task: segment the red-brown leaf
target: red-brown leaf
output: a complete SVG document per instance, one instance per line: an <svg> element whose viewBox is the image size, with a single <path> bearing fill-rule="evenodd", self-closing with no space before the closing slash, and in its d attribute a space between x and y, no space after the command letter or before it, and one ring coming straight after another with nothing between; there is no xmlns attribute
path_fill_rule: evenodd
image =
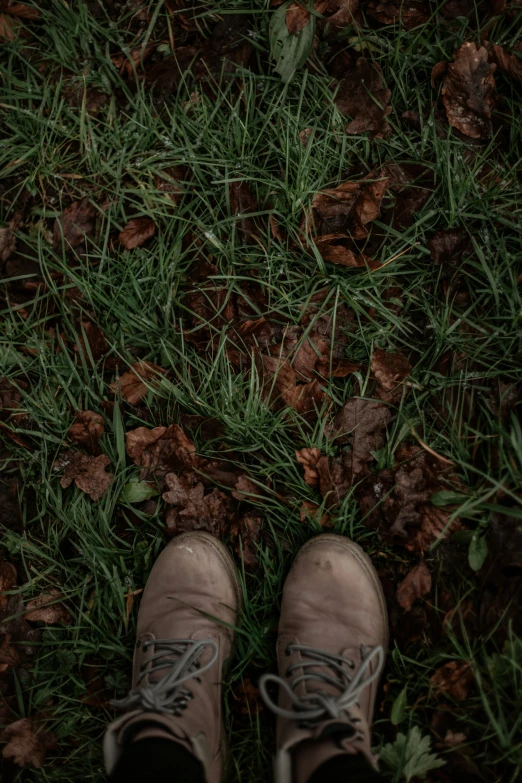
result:
<svg viewBox="0 0 522 783"><path fill-rule="evenodd" d="M130 250L140 246L156 234L156 226L153 220L147 217L139 217L130 220L119 235L119 240L125 249Z"/></svg>
<svg viewBox="0 0 522 783"><path fill-rule="evenodd" d="M159 384L161 375L167 372L162 368L149 362L139 361L130 366L129 371L123 374L120 378L109 385L114 394L120 392L122 399L132 405L136 405L144 399L148 394L151 388L156 388Z"/></svg>
<svg viewBox="0 0 522 783"><path fill-rule="evenodd" d="M77 411L75 421L68 430L67 435L68 439L73 441L78 445L93 454L97 453L99 442L104 432L104 420L101 414L88 410L84 411Z"/></svg>
<svg viewBox="0 0 522 783"><path fill-rule="evenodd" d="M19 767L26 767L30 765L36 768L41 768L45 760L46 751L55 748L57 743L56 737L52 732L44 731L35 720L28 718L23 718L6 727L3 733L4 740L8 742L2 750L3 757L10 760Z"/></svg>
<svg viewBox="0 0 522 783"><path fill-rule="evenodd" d="M335 102L342 114L353 118L346 127L346 133L356 135L369 130L371 138L381 138L390 133L391 129L387 119L392 111L392 107L388 105L391 91L383 86L382 71L379 65L371 63L364 57L359 57L354 68L340 82Z"/></svg>
<svg viewBox="0 0 522 783"><path fill-rule="evenodd" d="M424 561L420 561L416 566L414 566L397 588L396 596L398 604L406 611L410 611L415 601L430 592L432 583L432 578L429 570Z"/></svg>
<svg viewBox="0 0 522 783"><path fill-rule="evenodd" d="M55 220L53 234L53 245L55 249L61 247L62 241L62 235L66 246L74 248L83 243L85 239L91 237L94 231L97 212L96 208L90 202L88 196L78 201L74 202L64 210L59 217Z"/></svg>

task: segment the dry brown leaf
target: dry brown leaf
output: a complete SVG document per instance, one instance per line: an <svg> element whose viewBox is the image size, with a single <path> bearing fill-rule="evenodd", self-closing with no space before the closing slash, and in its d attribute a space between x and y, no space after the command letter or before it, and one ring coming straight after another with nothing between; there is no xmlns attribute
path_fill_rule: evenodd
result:
<svg viewBox="0 0 522 783"><path fill-rule="evenodd" d="M254 218L250 217L248 213L256 213L259 209L255 196L249 188L247 180L237 180L230 182L229 187L230 210L233 215L237 216L236 226L241 233L251 236L259 236L259 232L256 226Z"/></svg>
<svg viewBox="0 0 522 783"><path fill-rule="evenodd" d="M308 2L305 1L303 5L297 2L293 2L287 9L285 19L287 28L290 35L297 35L308 23L310 19L310 13L307 9ZM321 14L325 11L331 0L315 0L314 5L314 9L316 13Z"/></svg>
<svg viewBox="0 0 522 783"><path fill-rule="evenodd" d="M15 566L11 563L10 563L0 559L0 618L2 613L6 608L9 601L9 596L5 594L14 589L17 583L17 574Z"/></svg>
<svg viewBox="0 0 522 783"><path fill-rule="evenodd" d="M237 500L242 501L251 500L259 502L262 489L244 474L241 474L237 479L234 486L234 489L231 494Z"/></svg>
<svg viewBox="0 0 522 783"><path fill-rule="evenodd" d="M13 3L9 2L7 8L9 15L22 19L33 20L38 19L40 15L39 9L33 6L29 6L25 4L19 3Z"/></svg>
<svg viewBox="0 0 522 783"><path fill-rule="evenodd" d="M131 405L136 405L146 397L151 387L154 389L159 384L161 375L166 373L166 370L152 363L143 361L139 361L130 366L130 370L122 375L119 379L108 385L114 394L120 393L123 400Z"/></svg>
<svg viewBox="0 0 522 783"><path fill-rule="evenodd" d="M0 675L11 668L17 668L20 664L20 657L16 647L11 643L12 637L11 633L2 634L0 642Z"/></svg>
<svg viewBox="0 0 522 783"><path fill-rule="evenodd" d="M189 468L200 468L206 463L202 458L197 457L194 444L176 423L167 427L158 427L151 429L140 427L134 430L128 431L125 435L127 453L134 463L143 469L141 473L142 478L151 474L164 475L169 472Z"/></svg>
<svg viewBox="0 0 522 783"><path fill-rule="evenodd" d="M409 0L405 3L395 2L388 0L370 0L365 8L365 12L369 17L382 24L388 25L400 23L407 30L426 23L430 16L430 10L426 3L421 0Z"/></svg>
<svg viewBox="0 0 522 783"><path fill-rule="evenodd" d="M16 237L8 226L0 229L0 261L6 262L16 248Z"/></svg>
<svg viewBox="0 0 522 783"><path fill-rule="evenodd" d="M474 679L473 671L469 663L461 661L451 661L438 668L432 676L430 682L436 694L439 695L446 693L452 698L457 701L462 701L466 699L468 695L469 689Z"/></svg>
<svg viewBox="0 0 522 783"><path fill-rule="evenodd" d="M72 622L71 616L66 608L60 601L65 596L58 590L53 588L26 603L25 619L29 621L37 621L52 625L58 624L58 623L67 625Z"/></svg>
<svg viewBox="0 0 522 783"><path fill-rule="evenodd" d="M72 424L67 433L67 438L86 450L92 454L97 454L99 450L99 442L104 432L104 420L101 414L88 410L84 411L79 411L76 413L75 422Z"/></svg>
<svg viewBox="0 0 522 783"><path fill-rule="evenodd" d="M464 254L470 245L470 238L468 232L464 229L456 228L437 231L431 238L428 243L428 247L434 264L441 265L455 266L460 262Z"/></svg>
<svg viewBox="0 0 522 783"><path fill-rule="evenodd" d="M432 579L431 574L425 562L421 560L417 565L412 568L405 578L399 585L397 589L396 596L397 601L402 608L407 612L411 610L415 601L430 592L432 584Z"/></svg>
<svg viewBox="0 0 522 783"><path fill-rule="evenodd" d="M247 568L255 568L258 564L257 545L260 541L260 537L263 518L258 514L247 514L237 522L233 522L230 529L231 539L238 559L242 561Z"/></svg>
<svg viewBox="0 0 522 783"><path fill-rule="evenodd" d="M391 418L391 413L388 407L380 401L351 398L344 405L334 419L334 423L329 432L330 436L336 439L338 443L351 445L351 452L346 455L350 460L351 475L355 478L367 472L367 463L374 460L373 453L384 446L386 438L386 428Z"/></svg>
<svg viewBox="0 0 522 783"><path fill-rule="evenodd" d="M342 114L353 118L346 127L346 133L354 135L369 131L371 138L381 138L390 133L391 129L387 119L393 109L388 104L392 92L383 86L382 71L379 65L371 63L364 57L359 57L353 70L349 72L340 82L335 102Z"/></svg>
<svg viewBox="0 0 522 783"><path fill-rule="evenodd" d="M216 488L206 495L203 483L199 482L195 484L185 476L179 476L175 473L169 473L165 478L169 491L165 492L162 496L166 503L176 506L168 510L166 520L168 536L172 536L182 532L186 532L194 530L204 530L218 536L224 535L230 521L230 497Z"/></svg>
<svg viewBox="0 0 522 783"><path fill-rule="evenodd" d="M321 455L320 449L316 447L304 448L295 452L296 459L304 467L304 479L306 484L315 487L319 485L319 474L317 468L317 463Z"/></svg>
<svg viewBox="0 0 522 783"><path fill-rule="evenodd" d="M3 737L7 743L2 752L3 757L10 760L19 767L26 767L30 765L39 769L44 763L47 750L55 749L57 745L56 737L52 732L44 731L35 720L28 718L23 718L4 728Z"/></svg>
<svg viewBox="0 0 522 783"><path fill-rule="evenodd" d="M493 75L496 65L488 63L488 53L485 47L477 48L473 42L466 42L456 51L454 61L448 65L448 70L443 82L442 97L449 123L462 133L472 138L485 139L489 137L491 114L494 103L495 80Z"/></svg>
<svg viewBox="0 0 522 783"><path fill-rule="evenodd" d="M84 242L86 238L90 238L94 232L97 209L90 202L88 196L73 203L64 210L59 217L55 220L53 234L53 245L56 250L62 246L62 236L65 243L66 247L75 248Z"/></svg>
<svg viewBox="0 0 522 783"><path fill-rule="evenodd" d="M157 229L156 225L152 219L147 217L139 217L130 220L119 235L119 241L126 250L131 250L144 244L149 239L155 235Z"/></svg>
<svg viewBox="0 0 522 783"><path fill-rule="evenodd" d="M315 523L319 523L321 527L327 527L330 521L330 514L322 512L320 506L314 502L305 500L301 505L300 510L300 520L303 524L311 520Z"/></svg>
<svg viewBox="0 0 522 783"><path fill-rule="evenodd" d="M8 14L0 13L0 41L12 41L16 39L20 26L20 22L12 16Z"/></svg>
<svg viewBox="0 0 522 783"><path fill-rule="evenodd" d="M107 455L91 456L68 450L61 455L54 465L54 471L63 470L64 473L60 481L62 487L67 489L73 481L80 490L84 492L95 502L99 501L112 482L114 474L105 472L105 468L113 461Z"/></svg>
<svg viewBox="0 0 522 783"><path fill-rule="evenodd" d="M83 334L85 334L90 352L94 361L97 361L108 352L108 345L104 334L100 326L89 321L81 321L80 328L77 333L77 341L74 346L74 350L79 353L83 352L84 356L88 359L88 353Z"/></svg>
<svg viewBox="0 0 522 783"><path fill-rule="evenodd" d="M389 177L381 177L379 172L373 172L362 180L345 182L333 189L326 189L317 193L312 203L312 212L314 219L314 225L319 235L336 235L331 238L340 238L344 235L357 239L365 239L369 233L367 225L379 215L381 203L390 181Z"/></svg>
<svg viewBox="0 0 522 783"><path fill-rule="evenodd" d="M410 363L406 357L400 353L388 353L382 349L374 349L372 357L371 369L374 376L378 383L377 394L380 398L388 402L396 402L400 400L403 394L404 381L411 371L412 367Z"/></svg>
<svg viewBox="0 0 522 783"><path fill-rule="evenodd" d="M517 80L522 80L522 42L517 42L513 48L513 53L508 54L502 46L495 44L491 45L490 54L492 60L498 67L501 71L511 78Z"/></svg>

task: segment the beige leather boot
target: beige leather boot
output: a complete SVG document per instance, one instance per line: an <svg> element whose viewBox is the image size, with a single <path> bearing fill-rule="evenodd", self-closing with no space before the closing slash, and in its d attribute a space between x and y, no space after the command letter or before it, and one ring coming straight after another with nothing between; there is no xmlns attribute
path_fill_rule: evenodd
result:
<svg viewBox="0 0 522 783"><path fill-rule="evenodd" d="M192 532L178 536L170 542L157 559L146 584L139 611L131 693L116 705L130 711L109 726L104 741L105 762L108 775L113 770L127 743L148 737L170 738L181 744L197 757L203 765L208 783L219 783L223 764L223 744L221 690L222 670L230 655L241 597L233 561L228 551L217 539L203 532Z"/></svg>
<svg viewBox="0 0 522 783"><path fill-rule="evenodd" d="M388 637L387 612L381 585L370 560L358 545L343 536L326 534L311 539L300 549L284 585L277 646L279 675L266 675L260 680L261 692L267 704L277 715L277 751L275 763L275 783L304 783L322 763L340 754L363 754L376 770L378 762L371 752L370 736L377 686L384 660ZM279 685L278 704L273 702L267 688L271 682Z"/></svg>

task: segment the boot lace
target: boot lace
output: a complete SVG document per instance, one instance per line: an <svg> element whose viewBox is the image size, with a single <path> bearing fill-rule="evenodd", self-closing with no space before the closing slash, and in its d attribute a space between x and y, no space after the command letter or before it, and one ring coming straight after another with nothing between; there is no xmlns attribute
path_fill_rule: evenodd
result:
<svg viewBox="0 0 522 783"><path fill-rule="evenodd" d="M110 703L122 709L135 709L179 716L193 697L193 693L183 684L190 679L201 683L200 675L211 667L218 658L218 646L213 639L197 640L155 640L144 641L142 649L145 654L152 646L155 652L145 658L141 666L136 688L121 700L115 700ZM163 669L171 670L156 682L142 685L144 678ZM212 654L209 660L202 666L199 661L202 654L208 648L212 648Z"/></svg>
<svg viewBox="0 0 522 783"><path fill-rule="evenodd" d="M382 646L376 646L368 653L365 647L361 647L362 661L357 671L353 659L315 649L304 645L290 644L285 653L301 652L302 660L288 667L284 677L270 674L264 675L261 679L259 685L262 697L269 708L278 716L287 719L299 721L303 728L312 728L329 719L342 719L344 714L349 714L350 708L358 702L361 692L379 677L384 663L384 651ZM286 710L274 702L267 689L268 683L275 683L286 692L292 703L293 710ZM298 685L303 682L308 683L329 684L334 686L340 691L338 695L327 693L318 689L308 689L304 695L298 696L295 692ZM302 674L294 678L290 685L287 680L297 670L303 670ZM371 672L372 664L375 664L375 670ZM316 671L310 671L314 666ZM318 666L323 667L319 672Z"/></svg>

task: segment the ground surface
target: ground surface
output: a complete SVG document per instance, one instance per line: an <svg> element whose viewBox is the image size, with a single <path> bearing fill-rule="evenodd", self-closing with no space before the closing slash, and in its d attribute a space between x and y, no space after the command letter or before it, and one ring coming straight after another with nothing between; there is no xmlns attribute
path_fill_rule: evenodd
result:
<svg viewBox="0 0 522 783"><path fill-rule="evenodd" d="M102 781L100 738L114 711L109 701L126 693L139 595L151 565L169 536L199 526L221 536L235 552L248 599L225 692L233 755L230 780L267 781L273 747L273 720L258 700L257 677L274 666L274 642L282 581L298 546L322 529L345 533L361 543L379 571L389 603L392 639L376 713L375 746L383 747L384 772L396 781L427 773L430 781L516 781L522 766L522 616L518 610L522 583L520 371L520 235L521 11L516 3L458 0L441 3L316 2L313 19L300 7L285 11L243 1L190 6L169 2L44 2L22 5L3 0L0 5L1 140L0 221L0 522L2 526L0 676L3 780Z"/></svg>

